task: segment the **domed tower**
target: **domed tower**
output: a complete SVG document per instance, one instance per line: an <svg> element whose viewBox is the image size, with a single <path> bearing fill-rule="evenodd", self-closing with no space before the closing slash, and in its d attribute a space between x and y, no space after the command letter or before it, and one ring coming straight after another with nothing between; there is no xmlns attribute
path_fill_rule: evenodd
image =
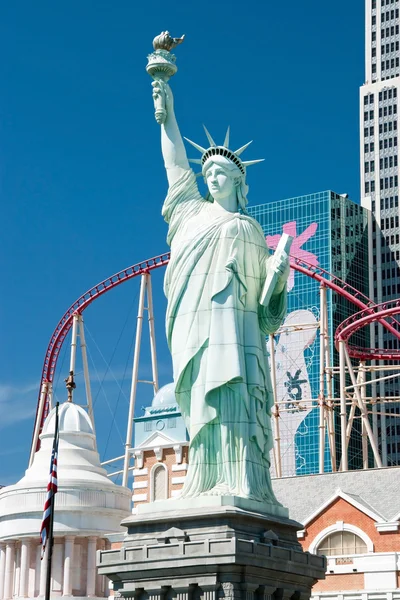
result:
<svg viewBox="0 0 400 600"><path fill-rule="evenodd" d="M135 459L135 464L133 488L133 496L134 506L140 503L169 498L178 495L183 484L188 466L188 436L184 421L175 398L174 383L170 383L161 388L154 397L151 406L146 408L144 416L135 418L135 448L133 452Z"/></svg>
<svg viewBox="0 0 400 600"><path fill-rule="evenodd" d="M120 521L131 513L131 495L128 489L114 484L107 477L106 471L101 467L92 424L88 415L79 405L68 402L59 407L58 491L55 497L54 528L51 592L53 596L102 598L109 595L104 578L96 575L96 550L108 547L106 533L120 531ZM55 424L55 408L46 419L41 436L41 448L35 455L33 463L24 476L16 485L5 487L0 490L0 599L9 600L15 597L32 598L44 596L46 579L47 560L41 560L40 530L46 494Z"/></svg>

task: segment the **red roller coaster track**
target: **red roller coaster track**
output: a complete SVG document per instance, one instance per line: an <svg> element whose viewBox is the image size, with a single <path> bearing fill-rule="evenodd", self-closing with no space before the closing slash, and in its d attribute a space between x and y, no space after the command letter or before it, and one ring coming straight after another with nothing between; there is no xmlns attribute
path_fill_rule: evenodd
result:
<svg viewBox="0 0 400 600"><path fill-rule="evenodd" d="M40 398L42 387L53 383L58 358L65 339L72 325L74 314L80 314L95 300L107 292L121 284L133 278L167 265L170 257L169 252L128 267L106 279L93 287L75 301L69 308L60 320L51 337L45 356L42 372L35 423L40 419L40 433L49 409L49 399L47 391L43 407L42 414L39 414ZM377 311L378 306L358 290L321 268L310 264L300 259L291 257L291 268L312 278L341 295L362 310L355 315L367 322L378 321L396 337L400 340L400 333L393 324L399 326L394 316L400 309L382 312ZM365 359L371 358L372 349L357 349ZM353 329L350 335L355 332L354 328L355 322L351 322ZM385 321L383 317L390 317L390 322ZM36 450L41 446L39 440ZM341 330L343 335L345 330ZM395 356L399 357L400 353Z"/></svg>

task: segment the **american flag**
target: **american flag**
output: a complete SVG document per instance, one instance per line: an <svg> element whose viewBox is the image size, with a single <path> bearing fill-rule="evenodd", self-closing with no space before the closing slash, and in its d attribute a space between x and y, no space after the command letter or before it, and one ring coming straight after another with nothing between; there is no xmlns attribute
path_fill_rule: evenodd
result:
<svg viewBox="0 0 400 600"><path fill-rule="evenodd" d="M40 533L42 549L41 554L41 558L43 559L48 539L53 534L52 529L52 525L54 506L54 497L57 492L58 487L57 476L57 468L58 446L59 437L58 424L58 402L56 408L55 431L50 466L49 480L47 486L47 492L42 521Z"/></svg>

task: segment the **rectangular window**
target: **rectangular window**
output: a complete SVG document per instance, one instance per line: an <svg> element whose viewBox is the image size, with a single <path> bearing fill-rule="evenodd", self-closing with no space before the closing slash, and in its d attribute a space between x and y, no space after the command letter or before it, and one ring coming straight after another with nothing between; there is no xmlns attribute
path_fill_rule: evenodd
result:
<svg viewBox="0 0 400 600"><path fill-rule="evenodd" d="M371 126L370 128L369 135L372 136L374 135L374 126Z"/></svg>
<svg viewBox="0 0 400 600"><path fill-rule="evenodd" d="M376 171L375 170L374 160L373 160L371 161L370 162L370 171L372 172Z"/></svg>
<svg viewBox="0 0 400 600"><path fill-rule="evenodd" d="M374 112L375 111L371 110L369 112L369 118L372 120L374 117Z"/></svg>
<svg viewBox="0 0 400 600"><path fill-rule="evenodd" d="M365 193L368 194L369 192L369 182L365 182Z"/></svg>
<svg viewBox="0 0 400 600"><path fill-rule="evenodd" d="M365 167L364 169L365 173L369 173L369 162L365 162Z"/></svg>
<svg viewBox="0 0 400 600"><path fill-rule="evenodd" d="M373 192L375 191L375 182L374 180L370 182L370 191ZM371 209L374 210L374 209L375 208ZM374 202L373 203L374 205Z"/></svg>

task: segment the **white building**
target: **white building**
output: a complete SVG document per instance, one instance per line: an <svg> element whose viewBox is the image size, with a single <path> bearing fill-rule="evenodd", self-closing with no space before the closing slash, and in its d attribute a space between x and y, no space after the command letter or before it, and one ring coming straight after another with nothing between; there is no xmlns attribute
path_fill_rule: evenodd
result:
<svg viewBox="0 0 400 600"><path fill-rule="evenodd" d="M370 297L378 303L400 297L400 276L399 179L398 142L398 102L400 95L400 0L366 0L365 41L365 82L360 91L360 147L361 169L361 204L371 210L374 216L369 224ZM399 406L391 404L381 408L374 418L374 427L380 439L383 465L400 464L400 431ZM371 327L371 340L378 348L397 349L399 341L377 324ZM399 387L396 380L394 385L384 381L380 383L375 394L381 397L398 397Z"/></svg>
<svg viewBox="0 0 400 600"><path fill-rule="evenodd" d="M107 533L120 530L120 521L131 513L131 492L126 488L113 484L100 464L93 427L87 414L80 406L66 402L59 409L60 436L58 458L58 491L55 497L53 562L52 567L51 595L67 598L80 597L102 598L108 596L108 582L96 574L96 550L108 547ZM33 463L24 476L16 485L4 487L0 490L0 600L9 600L13 598L32 598L44 596L46 579L47 564L46 555L41 562L41 545L39 535L44 507L55 424L55 408L46 419L41 437L41 448L36 454Z"/></svg>

